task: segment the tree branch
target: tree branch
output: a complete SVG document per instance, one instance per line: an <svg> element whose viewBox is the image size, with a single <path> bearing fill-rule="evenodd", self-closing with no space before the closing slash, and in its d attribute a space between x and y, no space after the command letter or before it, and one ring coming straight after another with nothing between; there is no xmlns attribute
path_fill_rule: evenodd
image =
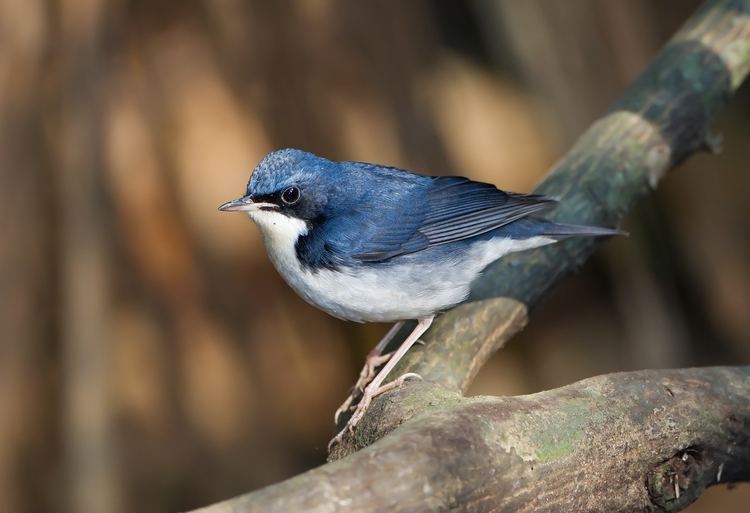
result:
<svg viewBox="0 0 750 513"><path fill-rule="evenodd" d="M560 205L552 217L561 221L597 225L616 225L638 200L651 192L669 169L697 151L712 150L716 145L709 132L709 124L718 111L724 107L750 70L750 0L716 0L705 3L663 49L643 74L605 116L592 125L535 191L559 198ZM394 371L394 375L415 371L429 381L464 392L487 359L526 324L528 312L563 277L581 266L594 250L596 242L592 239L578 238L536 250L507 256L491 266L473 286L471 298L474 302L462 305L441 316L423 338L427 343L411 350Z"/></svg>
<svg viewBox="0 0 750 513"><path fill-rule="evenodd" d="M595 511L622 512L682 509L696 499L708 485L750 479L750 367L632 372L595 377L558 389L526 396L502 398L487 397L461 398L457 393L426 383L415 383L379 402L374 413L389 424L368 423L366 429L375 429L379 438L396 426L394 420L417 415L387 437L349 457L318 468L277 485L197 511L201 513L387 512L468 511L524 512Z"/></svg>

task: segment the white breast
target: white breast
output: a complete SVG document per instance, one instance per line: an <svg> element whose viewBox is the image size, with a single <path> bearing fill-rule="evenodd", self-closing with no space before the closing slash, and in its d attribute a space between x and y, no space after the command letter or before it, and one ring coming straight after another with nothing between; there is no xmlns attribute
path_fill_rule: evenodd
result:
<svg viewBox="0 0 750 513"><path fill-rule="evenodd" d="M335 271L323 269L313 271L302 266L296 255L295 246L299 237L307 233L307 226L303 221L270 211L255 211L248 213L261 229L270 259L281 275L294 290L308 302L332 315L346 320L380 322L422 318L448 308L462 301L468 296L470 284L488 264L508 253L545 245L555 241L546 237L538 237L522 240L500 238L479 243L460 259L444 260L434 264L414 264L345 268Z"/></svg>

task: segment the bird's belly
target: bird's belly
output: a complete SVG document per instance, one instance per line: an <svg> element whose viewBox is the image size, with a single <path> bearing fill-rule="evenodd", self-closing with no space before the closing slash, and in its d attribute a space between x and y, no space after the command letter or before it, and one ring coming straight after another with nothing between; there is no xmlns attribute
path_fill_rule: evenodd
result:
<svg viewBox="0 0 750 513"><path fill-rule="evenodd" d="M385 322L426 317L460 303L468 294L471 277L450 275L434 269L394 266L394 267L329 270L306 271L296 280L288 280L291 286L307 301L334 316L347 320L373 322Z"/></svg>
<svg viewBox="0 0 750 513"><path fill-rule="evenodd" d="M554 241L543 236L521 241L498 238L472 244L470 248L452 249L447 246L399 258L399 262L381 262L351 267L343 266L337 269L311 269L302 265L291 248L280 252L280 245L273 246L267 243L270 258L285 281L306 301L338 318L362 322L388 322L427 317L458 304L468 297L471 284L489 263L510 252L541 246Z"/></svg>

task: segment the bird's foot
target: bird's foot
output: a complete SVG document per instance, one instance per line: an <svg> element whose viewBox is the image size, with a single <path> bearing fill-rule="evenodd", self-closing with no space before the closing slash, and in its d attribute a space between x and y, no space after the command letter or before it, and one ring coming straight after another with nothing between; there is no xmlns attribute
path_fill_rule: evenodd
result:
<svg viewBox="0 0 750 513"><path fill-rule="evenodd" d="M350 394L347 398L336 411L334 415L334 421L337 426L341 414L348 411L354 401L364 393L365 388L373 379L375 375L375 370L380 366L386 363L391 357L393 353L382 354L372 353L367 356L365 364L360 373L359 377Z"/></svg>
<svg viewBox="0 0 750 513"><path fill-rule="evenodd" d="M341 442L346 432L353 433L354 429L366 412L374 398L384 393L399 387L408 379L417 379L422 380L421 375L414 373L406 373L396 379L376 388L368 386L364 389L362 396L353 414L344 427L328 444L328 450L330 451L332 447Z"/></svg>

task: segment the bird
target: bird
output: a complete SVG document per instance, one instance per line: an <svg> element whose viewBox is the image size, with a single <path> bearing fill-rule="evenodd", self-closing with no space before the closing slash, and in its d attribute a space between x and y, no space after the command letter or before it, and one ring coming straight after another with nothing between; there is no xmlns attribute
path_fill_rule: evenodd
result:
<svg viewBox="0 0 750 513"><path fill-rule="evenodd" d="M260 229L269 258L283 279L306 301L333 316L347 321L396 323L369 354L352 392L335 414L334 421L360 399L346 425L328 445L340 442L346 430L352 432L375 397L419 375L408 373L389 383L383 383L397 363L428 329L436 315L466 300L472 284L489 264L511 253L544 246L571 237L596 237L623 234L616 228L556 223L538 216L559 203L546 195L506 192L491 184L456 176L429 176L390 166L354 161L337 162L299 149L288 148L268 153L253 170L243 196L220 205L219 211L244 212ZM417 320L416 326L393 353L383 352L407 320Z"/></svg>

